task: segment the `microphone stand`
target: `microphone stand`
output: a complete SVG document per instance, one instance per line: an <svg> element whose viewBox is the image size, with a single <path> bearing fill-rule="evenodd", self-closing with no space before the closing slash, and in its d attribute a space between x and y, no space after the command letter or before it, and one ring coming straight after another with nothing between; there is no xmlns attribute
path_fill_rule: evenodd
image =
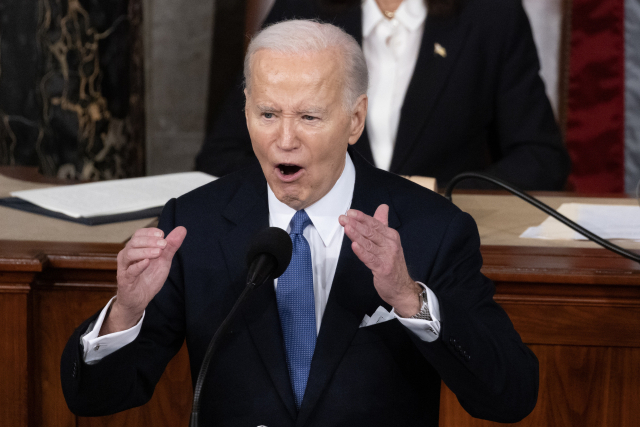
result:
<svg viewBox="0 0 640 427"><path fill-rule="evenodd" d="M200 407L200 402L201 392L211 359L219 343L219 338L225 334L231 321L234 317L238 308L246 298L249 293L257 287L253 280L247 283L243 291L222 323L215 333L210 342L204 357L199 373L195 387L190 423L190 427L198 427L198 415Z"/></svg>
<svg viewBox="0 0 640 427"><path fill-rule="evenodd" d="M190 423L190 427L198 427L199 423L198 417L200 408L200 402L203 385L212 356L219 345L221 337L225 334L239 307L244 301L249 293L269 280L280 276L286 269L290 263L292 251L292 243L290 237L284 230L274 227L269 227L259 232L255 237L247 253L249 268L245 288L234 304L230 311L211 339L203 360L195 386Z"/></svg>
<svg viewBox="0 0 640 427"><path fill-rule="evenodd" d="M468 179L481 179L492 183L504 189L541 210L595 243L621 256L636 262L640 263L640 256L608 241L593 233L561 214L554 209L503 180L497 178L489 175L475 172L465 172L454 177L447 186L443 196L452 202L452 191L458 182Z"/></svg>

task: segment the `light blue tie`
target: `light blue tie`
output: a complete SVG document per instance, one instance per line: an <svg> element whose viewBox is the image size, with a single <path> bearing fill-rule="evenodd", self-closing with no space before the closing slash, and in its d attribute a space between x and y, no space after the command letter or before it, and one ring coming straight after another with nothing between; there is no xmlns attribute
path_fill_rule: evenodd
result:
<svg viewBox="0 0 640 427"><path fill-rule="evenodd" d="M289 372L297 408L301 406L309 374L311 362L316 342L316 329L312 263L310 247L303 234L304 229L312 222L304 210L296 212L290 223L290 235L293 246L292 259L287 269L278 280L276 293L278 308L283 334Z"/></svg>

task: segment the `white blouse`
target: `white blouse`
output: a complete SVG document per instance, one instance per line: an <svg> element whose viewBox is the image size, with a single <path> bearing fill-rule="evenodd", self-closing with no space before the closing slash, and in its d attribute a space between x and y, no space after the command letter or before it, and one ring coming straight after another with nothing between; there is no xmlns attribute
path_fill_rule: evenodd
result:
<svg viewBox="0 0 640 427"><path fill-rule="evenodd" d="M366 121L368 135L375 165L379 168L389 171L399 123L402 104L416 64L427 15L427 10L424 0L404 0L396 11L392 19L386 19L375 0L364 0L362 7L363 50L369 71L370 83L368 92L369 108Z"/></svg>

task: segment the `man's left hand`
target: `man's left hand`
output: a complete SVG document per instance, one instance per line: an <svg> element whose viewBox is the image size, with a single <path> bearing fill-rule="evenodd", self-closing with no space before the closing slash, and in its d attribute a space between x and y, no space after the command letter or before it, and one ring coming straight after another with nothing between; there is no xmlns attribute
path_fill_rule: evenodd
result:
<svg viewBox="0 0 640 427"><path fill-rule="evenodd" d="M420 285L410 278L406 264L399 234L396 230L388 227L388 221L389 205L382 204L377 209L373 217L369 216L358 210L350 209L346 215L340 215L339 222L344 227L346 235L352 240L352 248L357 257L372 271L374 278L374 285L378 293L383 300L395 308L396 313L402 317L410 317L418 313L421 309L418 296L422 289Z"/></svg>

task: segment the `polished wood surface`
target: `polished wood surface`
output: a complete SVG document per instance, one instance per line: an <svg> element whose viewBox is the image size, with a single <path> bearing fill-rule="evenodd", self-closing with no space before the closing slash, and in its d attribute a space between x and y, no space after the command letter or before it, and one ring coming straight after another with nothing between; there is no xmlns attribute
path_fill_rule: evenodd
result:
<svg viewBox="0 0 640 427"><path fill-rule="evenodd" d="M540 360L540 389L538 405L532 414L517 426L632 426L637 420L640 413L637 403L640 392L640 265L599 249L535 248L496 246L482 248L485 265L482 271L496 282L496 299L506 310L525 342L529 344ZM0 379L5 385L0 400L12 403L0 405L0 420L11 420L11 426L96 426L187 425L191 394L188 358L185 347L168 367L151 402L142 407L108 417L96 418L75 417L67 408L60 389L59 358L68 336L81 321L101 308L115 292L116 254L123 245L88 243L76 244L0 241L0 348L4 362L0 366ZM467 415L447 388L443 387L441 407L441 426L492 426L497 424L474 419Z"/></svg>
<svg viewBox="0 0 640 427"><path fill-rule="evenodd" d="M584 248L483 246L484 273L496 283L496 300L504 307L523 339L538 356L540 363L540 387L538 405L531 415L515 426L635 426L640 418L640 299L640 265L601 249ZM86 318L100 309L115 293L116 256L123 244L20 241L0 241L0 381L4 386L0 392L0 426L168 426L187 425L192 390L188 358L184 347L168 367L151 401L145 406L108 417L84 418L73 415L66 407L60 386L59 365L61 352L72 331ZM497 424L470 418L448 389L442 387L441 426L497 426Z"/></svg>

